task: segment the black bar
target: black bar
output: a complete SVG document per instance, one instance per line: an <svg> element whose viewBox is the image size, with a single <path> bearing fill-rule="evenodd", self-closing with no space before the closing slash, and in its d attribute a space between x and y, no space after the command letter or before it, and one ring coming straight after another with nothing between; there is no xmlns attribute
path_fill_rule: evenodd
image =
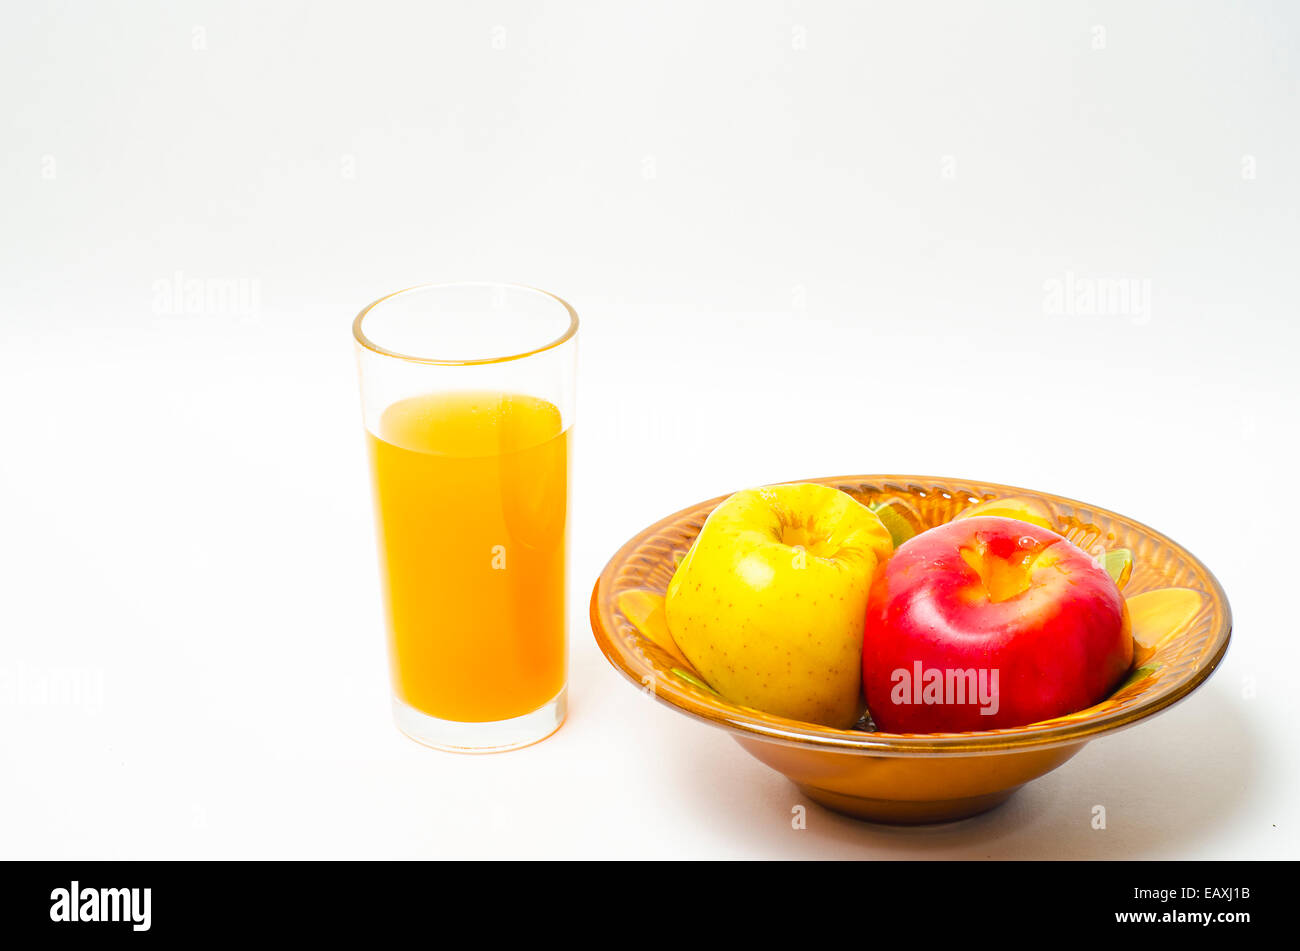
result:
<svg viewBox="0 0 1300 951"><path fill-rule="evenodd" d="M682 938L699 930L693 922L713 921L731 944L750 929L761 937L774 926L849 929L869 943L882 921L921 928L917 937L1003 935L1183 936L1195 933L1231 940L1262 926L1284 927L1294 868L1281 862L944 862L726 863L146 862L5 862L0 910L6 936L138 941L184 937L284 936L297 939L420 934L437 943L464 924L499 935L515 927L538 938L585 934L617 944L637 933ZM117 913L118 921L65 921L73 882L87 912ZM718 931L697 934L698 941L716 944L725 937ZM1120 919L1135 915L1153 915L1150 921ZM148 920L142 909L148 888Z"/></svg>

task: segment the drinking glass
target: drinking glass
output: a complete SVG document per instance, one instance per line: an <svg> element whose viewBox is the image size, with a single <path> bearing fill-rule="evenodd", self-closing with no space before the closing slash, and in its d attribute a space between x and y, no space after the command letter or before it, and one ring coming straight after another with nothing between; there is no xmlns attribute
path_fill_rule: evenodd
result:
<svg viewBox="0 0 1300 951"><path fill-rule="evenodd" d="M564 720L567 673L566 552L578 318L571 305L544 290L512 284L460 283L417 286L385 296L362 310L353 325L374 494L381 580L396 724L408 737L433 748L466 752L502 751L529 745L553 733Z"/></svg>

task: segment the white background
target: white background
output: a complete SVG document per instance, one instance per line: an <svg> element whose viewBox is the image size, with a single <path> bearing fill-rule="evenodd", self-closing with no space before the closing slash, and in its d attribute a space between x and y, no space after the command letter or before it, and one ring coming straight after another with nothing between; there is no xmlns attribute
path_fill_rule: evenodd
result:
<svg viewBox="0 0 1300 951"><path fill-rule="evenodd" d="M579 3L35 3L8 8L0 38L0 392L4 441L0 456L0 857L243 857L1298 857L1296 530L1300 211L1296 9L1270 3L732 4L664 1L642 5ZM810 806L806 831L790 828L798 791L721 734L646 700L599 655L585 620L586 599L603 562L639 527L690 503L751 484L836 473L918 473L1009 482L1083 499L1146 521L1190 547L1220 576L1235 609L1233 645L1214 679L1169 713L1092 745L993 813L955 825L909 830L866 826ZM495 278L540 285L570 300L583 318L573 522L570 720L550 741L514 754L472 758L428 752L391 726L369 498L349 322L364 303L413 282ZM1131 280L1140 297L1102 313L1057 313L1053 288ZM242 298L172 298L169 289L237 282ZM1107 807L1107 830L1090 827L1095 804Z"/></svg>

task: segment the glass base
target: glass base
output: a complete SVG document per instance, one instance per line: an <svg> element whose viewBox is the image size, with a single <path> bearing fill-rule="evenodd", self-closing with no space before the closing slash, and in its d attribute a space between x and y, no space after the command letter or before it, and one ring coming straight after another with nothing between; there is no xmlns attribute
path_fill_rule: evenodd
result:
<svg viewBox="0 0 1300 951"><path fill-rule="evenodd" d="M395 698L392 702L395 724L406 736L425 746L444 751L464 753L482 753L503 752L529 746L550 736L562 725L566 714L566 687L562 689L552 700L530 713L506 720L485 722L469 722L442 720L423 713Z"/></svg>

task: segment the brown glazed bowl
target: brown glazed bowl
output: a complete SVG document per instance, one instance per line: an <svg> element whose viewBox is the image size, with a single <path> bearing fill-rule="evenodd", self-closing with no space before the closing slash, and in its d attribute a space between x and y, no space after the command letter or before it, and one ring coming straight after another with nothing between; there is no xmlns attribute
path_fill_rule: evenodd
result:
<svg viewBox="0 0 1300 951"><path fill-rule="evenodd" d="M606 658L629 680L675 710L730 733L745 750L795 783L810 799L837 812L878 822L921 823L955 820L977 814L1004 802L1021 786L1063 764L1094 738L1135 725L1181 700L1209 677L1228 649L1231 626L1230 608L1220 584L1203 564L1173 540L1130 518L1062 497L989 483L904 475L860 475L801 480L837 487L866 504L898 499L909 503L925 528L944 523L966 507L987 499L1014 496L1035 499L1049 509L1059 532L1089 553L1125 547L1133 554L1133 571L1124 589L1137 639L1145 645L1129 679L1106 701L1064 717L1020 727L967 733L893 734L830 727L788 719L729 702L694 681L699 677L672 653L663 618L663 598L675 568L722 497L689 507L642 530L613 556L595 584L590 610L593 633Z"/></svg>

